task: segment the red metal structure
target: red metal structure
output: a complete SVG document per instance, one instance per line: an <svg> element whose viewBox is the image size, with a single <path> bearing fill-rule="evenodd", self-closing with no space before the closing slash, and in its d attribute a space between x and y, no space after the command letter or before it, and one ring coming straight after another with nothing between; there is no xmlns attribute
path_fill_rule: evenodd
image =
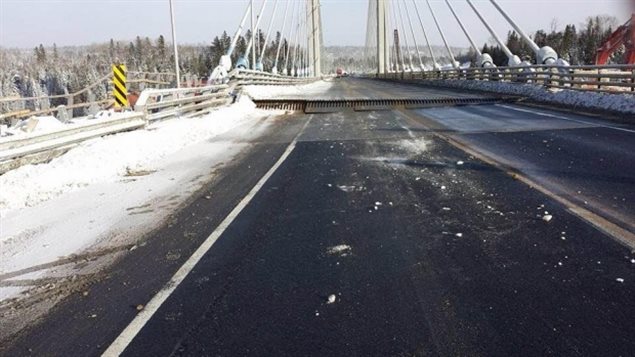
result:
<svg viewBox="0 0 635 357"><path fill-rule="evenodd" d="M624 45L626 49L626 60L627 64L635 64L635 14L633 14L630 20L621 26L614 32L608 38L600 47L597 52L596 63L598 65L602 65L607 64L609 57L613 53L622 45Z"/></svg>

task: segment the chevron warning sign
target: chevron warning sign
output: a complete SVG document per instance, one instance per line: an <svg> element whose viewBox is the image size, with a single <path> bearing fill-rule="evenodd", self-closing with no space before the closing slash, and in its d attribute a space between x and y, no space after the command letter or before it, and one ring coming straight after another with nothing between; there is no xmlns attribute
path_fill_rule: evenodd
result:
<svg viewBox="0 0 635 357"><path fill-rule="evenodd" d="M126 85L126 78L127 70L125 64L118 64L120 65L112 64L113 76L113 83L114 87L113 90L113 94L115 101L115 106L123 108L128 106L127 92Z"/></svg>

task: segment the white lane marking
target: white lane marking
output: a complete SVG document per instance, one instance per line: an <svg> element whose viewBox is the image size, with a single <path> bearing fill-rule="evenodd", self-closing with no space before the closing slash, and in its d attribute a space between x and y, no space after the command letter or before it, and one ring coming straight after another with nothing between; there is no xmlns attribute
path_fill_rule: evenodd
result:
<svg viewBox="0 0 635 357"><path fill-rule="evenodd" d="M518 108L502 104L496 104L496 106L522 112L530 113L542 116L550 117L559 119L569 121L590 125L597 127L607 128L631 133L635 133L635 130L634 130L596 123L576 119L568 118L564 116L542 112L526 109Z"/></svg>
<svg viewBox="0 0 635 357"><path fill-rule="evenodd" d="M289 156L294 149L300 136L305 130L312 118L311 115L305 124L278 160L219 225L203 243L164 286L146 305L135 317L130 323L112 343L102 355L107 357L114 356L119 356L128 346L145 325L159 309L164 302L176 289L217 240L250 202L268 180Z"/></svg>

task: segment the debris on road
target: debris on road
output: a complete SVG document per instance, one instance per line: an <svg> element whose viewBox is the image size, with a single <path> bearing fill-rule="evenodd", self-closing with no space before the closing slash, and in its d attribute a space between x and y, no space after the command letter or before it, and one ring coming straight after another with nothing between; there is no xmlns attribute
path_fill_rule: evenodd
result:
<svg viewBox="0 0 635 357"><path fill-rule="evenodd" d="M328 299L327 304L332 304L336 302L336 295L332 294L330 295L329 295Z"/></svg>
<svg viewBox="0 0 635 357"><path fill-rule="evenodd" d="M339 255L343 257L344 257L351 253L352 249L351 246L345 244L341 244L341 245L334 246L327 249L327 253L331 255Z"/></svg>

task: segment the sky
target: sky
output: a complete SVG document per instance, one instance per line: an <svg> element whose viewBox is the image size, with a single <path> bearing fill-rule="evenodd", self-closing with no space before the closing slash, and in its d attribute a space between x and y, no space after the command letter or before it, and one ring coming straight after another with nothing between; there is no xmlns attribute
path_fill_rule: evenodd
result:
<svg viewBox="0 0 635 357"><path fill-rule="evenodd" d="M0 47L32 48L41 43L49 47L55 42L57 46L78 45L108 42L111 38L128 42L137 36L155 38L162 34L169 40L171 35L169 0L0 0ZM618 17L620 23L626 22L635 8L635 0L498 0L498 2L525 31L531 33L538 29L550 29L555 17L558 29L569 23L579 25L589 16L604 14ZM175 10L177 42L191 44L210 43L212 38L226 30L230 35L234 33L247 6L249 0L173 0ZM363 45L365 41L368 4L367 0L322 0L323 36L325 45ZM469 43L445 3L440 0L430 0L450 44L460 47L467 47ZM470 30L477 43L482 44L490 40L491 36L486 30L464 0L450 0L458 14ZM511 28L488 0L472 0L503 39ZM424 1L417 0L424 24L433 44L443 44ZM277 15L274 28L280 28L286 3L300 0L279 0ZM412 10L412 0L403 0L411 7L409 11L419 39L422 43L422 36L416 15ZM272 12L274 0L270 0L260 28L265 28ZM255 0L258 8L261 0ZM407 23L405 10L403 20Z"/></svg>

